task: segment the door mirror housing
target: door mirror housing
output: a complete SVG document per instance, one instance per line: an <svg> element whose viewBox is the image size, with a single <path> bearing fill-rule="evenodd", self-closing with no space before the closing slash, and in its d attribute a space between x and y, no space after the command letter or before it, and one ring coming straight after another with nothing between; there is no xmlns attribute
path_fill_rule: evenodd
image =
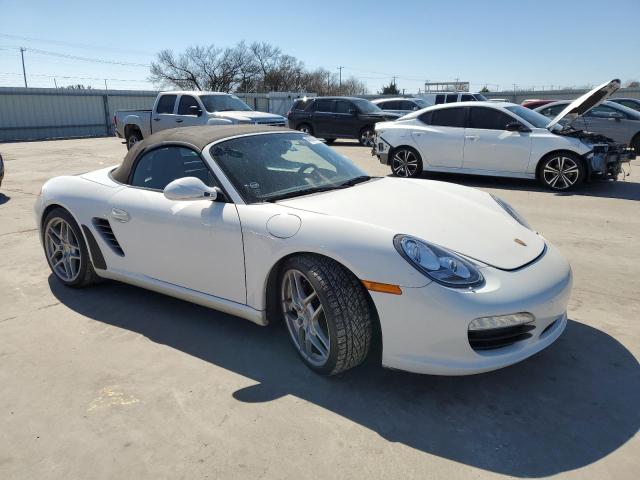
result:
<svg viewBox="0 0 640 480"><path fill-rule="evenodd" d="M191 106L190 106L188 110L190 115L198 116L198 117L202 115L202 110L199 106L193 105Z"/></svg>
<svg viewBox="0 0 640 480"><path fill-rule="evenodd" d="M618 122L620 122L624 117L621 113L615 112L610 114L610 118L616 119L615 120Z"/></svg>
<svg viewBox="0 0 640 480"><path fill-rule="evenodd" d="M166 198L170 200L179 201L208 200L213 201L220 200L225 196L218 187L210 187L206 185L199 179L195 177L182 177L171 182L164 188L163 193Z"/></svg>
<svg viewBox="0 0 640 480"><path fill-rule="evenodd" d="M509 131L520 132L530 132L531 130L527 127L519 122L516 121L512 122L506 123L505 130Z"/></svg>

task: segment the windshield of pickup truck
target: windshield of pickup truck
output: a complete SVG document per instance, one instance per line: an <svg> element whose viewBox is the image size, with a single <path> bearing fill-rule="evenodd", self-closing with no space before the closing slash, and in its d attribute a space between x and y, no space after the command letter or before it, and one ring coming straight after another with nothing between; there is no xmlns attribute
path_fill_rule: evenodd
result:
<svg viewBox="0 0 640 480"><path fill-rule="evenodd" d="M316 138L300 133L267 133L230 139L213 145L210 150L211 155L247 203L270 202L325 191L346 188L371 179L368 175L349 160Z"/></svg>
<svg viewBox="0 0 640 480"><path fill-rule="evenodd" d="M234 95L204 95L200 97L208 113L228 111L253 111L250 107L239 98Z"/></svg>
<svg viewBox="0 0 640 480"><path fill-rule="evenodd" d="M381 113L382 111L378 106L367 100L363 99L357 99L353 101L361 113L367 114L368 113Z"/></svg>

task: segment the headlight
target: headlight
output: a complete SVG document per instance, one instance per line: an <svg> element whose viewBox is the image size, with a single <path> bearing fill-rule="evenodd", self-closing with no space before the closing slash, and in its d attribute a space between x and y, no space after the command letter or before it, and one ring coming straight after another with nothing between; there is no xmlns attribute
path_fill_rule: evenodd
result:
<svg viewBox="0 0 640 480"><path fill-rule="evenodd" d="M394 239L394 245L397 251L412 265L418 270L433 280L446 286L462 288L475 286L483 283L483 277L477 268L468 261L445 249L408 235L397 235Z"/></svg>
<svg viewBox="0 0 640 480"><path fill-rule="evenodd" d="M498 205L504 210L515 220L523 226L528 229L534 231L532 227L528 223L513 207L503 200L493 195L491 195Z"/></svg>

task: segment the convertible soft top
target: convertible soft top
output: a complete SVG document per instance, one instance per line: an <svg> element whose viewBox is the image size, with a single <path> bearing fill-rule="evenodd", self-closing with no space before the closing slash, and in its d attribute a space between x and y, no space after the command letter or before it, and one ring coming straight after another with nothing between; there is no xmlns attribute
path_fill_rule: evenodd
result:
<svg viewBox="0 0 640 480"><path fill-rule="evenodd" d="M272 126L240 125L206 125L200 126L167 129L154 134L137 143L128 151L121 165L114 170L111 175L113 179L121 183L126 183L135 160L141 152L149 148L165 144L177 144L190 147L199 152L203 150L206 145L216 141L235 136L256 133L294 131L282 127Z"/></svg>

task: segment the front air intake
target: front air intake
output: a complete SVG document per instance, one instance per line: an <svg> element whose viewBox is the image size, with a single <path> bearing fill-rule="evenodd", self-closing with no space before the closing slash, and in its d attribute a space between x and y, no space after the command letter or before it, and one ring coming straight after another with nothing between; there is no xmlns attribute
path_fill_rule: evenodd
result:
<svg viewBox="0 0 640 480"><path fill-rule="evenodd" d="M107 219L99 218L93 218L92 221L94 226L102 238L110 247L117 255L121 256L125 255L123 250L114 234L110 224Z"/></svg>
<svg viewBox="0 0 640 480"><path fill-rule="evenodd" d="M487 350L496 349L508 346L512 344L532 337L531 331L535 329L535 326L530 324L523 324L512 326L476 331L468 331L468 337L469 343L474 350Z"/></svg>

